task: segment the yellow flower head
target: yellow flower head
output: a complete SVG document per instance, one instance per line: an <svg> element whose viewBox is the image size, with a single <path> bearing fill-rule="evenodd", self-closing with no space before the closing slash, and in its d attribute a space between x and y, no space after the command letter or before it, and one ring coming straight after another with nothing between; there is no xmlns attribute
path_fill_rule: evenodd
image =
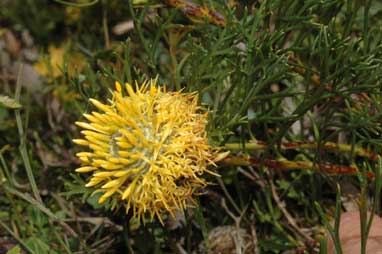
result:
<svg viewBox="0 0 382 254"><path fill-rule="evenodd" d="M96 192L104 193L99 199L99 204L112 197L125 200L126 212L131 209L138 218L146 212L150 213L152 219L155 215L161 220L161 213L166 210L173 215L176 209L184 209L188 204L196 190L207 183L198 176L208 171L207 166L212 163L212 149L208 144L206 131L207 113L200 113L200 108L197 104L197 97L195 93L166 92L165 88L158 87L155 80L151 80L134 89L126 83L126 91L129 96L125 96L120 84L116 82L116 91L112 92L113 96L107 105L90 98L91 103L101 111L83 115L90 122L76 122L83 130L84 139L73 139L74 143L88 147L89 151L76 153L82 162L82 167L78 168L75 172L86 173L91 172L92 176L86 186L97 188Z"/></svg>

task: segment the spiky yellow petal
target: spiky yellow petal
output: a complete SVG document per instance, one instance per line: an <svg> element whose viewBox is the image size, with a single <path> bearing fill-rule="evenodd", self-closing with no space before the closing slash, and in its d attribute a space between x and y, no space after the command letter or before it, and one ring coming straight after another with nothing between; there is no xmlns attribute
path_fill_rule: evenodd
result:
<svg viewBox="0 0 382 254"><path fill-rule="evenodd" d="M121 184L121 179L115 179L117 180L113 180L108 182L102 186L100 187L104 189L109 189L113 187L117 187L116 186Z"/></svg>
<svg viewBox="0 0 382 254"><path fill-rule="evenodd" d="M122 198L123 199L127 199L132 193L133 192L137 182L138 178L136 178L123 193Z"/></svg>
<svg viewBox="0 0 382 254"><path fill-rule="evenodd" d="M116 91L117 89L118 93L121 93L122 92L122 88L121 84L117 81L115 83Z"/></svg>
<svg viewBox="0 0 382 254"><path fill-rule="evenodd" d="M94 99L89 99L90 102L95 106L102 111L106 112L110 112L111 110L110 106L105 105L98 101Z"/></svg>
<svg viewBox="0 0 382 254"><path fill-rule="evenodd" d="M78 168L75 170L76 172L81 173L85 173L93 171L97 169L97 168L89 166L83 166L85 167Z"/></svg>
<svg viewBox="0 0 382 254"><path fill-rule="evenodd" d="M89 142L85 140L81 139L73 139L73 141L72 139L73 143L80 145L87 146L89 145Z"/></svg>

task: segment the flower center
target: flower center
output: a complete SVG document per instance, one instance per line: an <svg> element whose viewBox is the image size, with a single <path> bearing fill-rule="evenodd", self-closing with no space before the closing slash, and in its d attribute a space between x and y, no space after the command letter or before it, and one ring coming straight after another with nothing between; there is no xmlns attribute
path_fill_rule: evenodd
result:
<svg viewBox="0 0 382 254"><path fill-rule="evenodd" d="M127 126L111 135L109 143L109 152L112 157L124 159L131 161L132 163L127 165L122 169L127 170L134 170L138 171L133 177L139 174L145 174L150 170L152 165L163 150L163 144L167 143L169 138L169 134L164 140L162 135L152 135L152 131L153 126L150 121L146 121L146 126L142 123L137 123L137 127L135 130L133 127Z"/></svg>

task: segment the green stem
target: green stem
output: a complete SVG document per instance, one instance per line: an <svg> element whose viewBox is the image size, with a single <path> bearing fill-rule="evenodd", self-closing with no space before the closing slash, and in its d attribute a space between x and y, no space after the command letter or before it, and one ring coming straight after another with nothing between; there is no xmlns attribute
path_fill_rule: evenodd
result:
<svg viewBox="0 0 382 254"><path fill-rule="evenodd" d="M22 247L30 253L33 254L37 253L29 247L21 238L19 238L17 234L16 234L0 220L0 226L4 228L14 239L19 242Z"/></svg>
<svg viewBox="0 0 382 254"><path fill-rule="evenodd" d="M134 254L135 254L135 252L132 247L129 240L130 240L130 222L131 216L132 218L130 211L128 214L124 214L123 229L123 239L125 243L126 248L127 248L129 253Z"/></svg>
<svg viewBox="0 0 382 254"><path fill-rule="evenodd" d="M340 144L332 142L327 142L323 144L320 144L312 142L282 142L279 147L282 150L307 149L317 149L319 148L325 150L353 153L358 156L363 157L369 158L371 160L376 160L378 155L377 153L363 148L358 146L354 146L346 144ZM266 143L261 141L252 141L247 143L226 143L223 147L228 150L238 151L242 150L259 151L266 150L270 146Z"/></svg>
<svg viewBox="0 0 382 254"><path fill-rule="evenodd" d="M229 156L218 162L223 165L240 166L254 166L256 167L263 166L267 167L271 169L286 170L298 170L309 169L317 171L322 171L328 174L349 175L357 175L358 169L355 167L340 165L325 163L316 163L309 161L293 161L285 159L268 159L260 160L259 158L247 156ZM366 174L367 178L374 178L375 174L373 172L367 171Z"/></svg>
<svg viewBox="0 0 382 254"><path fill-rule="evenodd" d="M86 7L91 6L97 3L100 0L94 0L90 2L86 3L75 3L63 0L52 0L54 1L61 4L75 7Z"/></svg>
<svg viewBox="0 0 382 254"><path fill-rule="evenodd" d="M23 125L21 117L20 110L15 110L15 116L18 130L19 134L20 140L19 150L23 160L28 179L32 189L35 199L41 203L42 203L42 201L33 173L26 146L26 133L24 132ZM20 101L21 83L21 73L23 73L23 66L21 65L19 70L16 87L15 99L18 103Z"/></svg>
<svg viewBox="0 0 382 254"><path fill-rule="evenodd" d="M367 186L367 181L365 175L366 169L364 166L362 172L362 177L360 185L361 185L361 191L359 207L360 211L360 217L361 237L361 254L366 254L367 234L367 219L368 214L367 211L367 194L366 190ZM370 214L371 218L373 217L373 214Z"/></svg>

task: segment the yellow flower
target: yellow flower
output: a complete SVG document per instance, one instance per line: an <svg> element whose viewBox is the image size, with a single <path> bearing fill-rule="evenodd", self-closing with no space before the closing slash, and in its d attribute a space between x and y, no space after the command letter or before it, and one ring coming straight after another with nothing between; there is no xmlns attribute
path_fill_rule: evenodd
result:
<svg viewBox="0 0 382 254"><path fill-rule="evenodd" d="M84 59L81 54L74 52L69 51L71 43L67 42L58 47L51 45L49 46L47 55L41 57L34 65L35 70L41 75L52 78L58 78L63 76L62 68L63 70L66 63L69 71L68 72L70 76L74 75L76 68L79 72L84 68L85 64Z"/></svg>
<svg viewBox="0 0 382 254"><path fill-rule="evenodd" d="M196 191L208 183L199 176L208 171L207 166L212 163L212 149L208 143L206 130L207 118L207 113L200 113L201 109L197 104L197 95L193 93L167 92L156 84L155 79L144 83L134 91L131 85L126 84L126 97L120 84L116 81L116 91L111 92L113 96L107 105L90 98L91 103L103 113L94 112L83 115L89 122L76 122L83 130L84 139L73 139L74 143L88 147L88 151L76 154L82 162L82 166L75 171L82 173L92 172L92 176L86 186L96 188L96 192L104 193L99 199L99 204L112 197L125 201L126 213L132 208L134 216L139 218L147 211L151 216L151 220L156 215L162 223L161 215L165 210L174 216L175 210L186 208Z"/></svg>

